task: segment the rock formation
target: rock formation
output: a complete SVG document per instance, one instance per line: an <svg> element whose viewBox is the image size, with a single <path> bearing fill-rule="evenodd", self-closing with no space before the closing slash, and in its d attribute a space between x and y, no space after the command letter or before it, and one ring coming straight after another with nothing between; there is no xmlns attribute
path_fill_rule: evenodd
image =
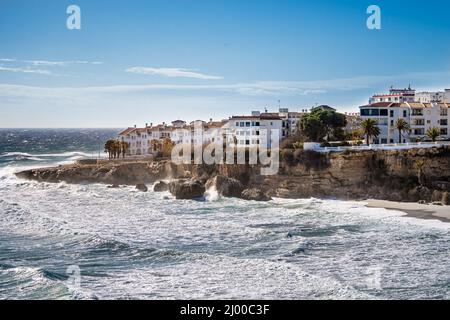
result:
<svg viewBox="0 0 450 320"><path fill-rule="evenodd" d="M174 195L176 199L198 199L203 197L205 190L205 186L200 181L196 180L174 180L169 185L169 190L173 196Z"/></svg>
<svg viewBox="0 0 450 320"><path fill-rule="evenodd" d="M324 198L353 199L357 200L371 198L387 200L417 202L421 200L428 202L436 201L448 204L450 188L450 148L436 148L383 151L349 151L330 154L301 151L291 152L289 157L282 158L278 174L270 176L260 176L260 167L256 165L203 165L186 164L176 165L168 161L112 162L105 161L95 164L77 164L48 168L29 170L17 173L18 177L46 182L91 183L99 183L123 185L152 184L163 179L185 179L168 185L170 190L177 198L190 198L201 197L206 188L214 186L222 196L244 197L242 193L244 189L260 189L245 192L245 198L257 198L263 194L268 197L305 198L313 197ZM157 187L164 188L162 184Z"/></svg>

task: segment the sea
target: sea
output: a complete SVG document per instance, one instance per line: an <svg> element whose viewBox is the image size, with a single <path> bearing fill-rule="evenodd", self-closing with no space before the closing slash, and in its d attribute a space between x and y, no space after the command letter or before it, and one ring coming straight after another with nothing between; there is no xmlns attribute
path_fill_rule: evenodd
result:
<svg viewBox="0 0 450 320"><path fill-rule="evenodd" d="M360 202L314 199L274 199L269 202L253 202L219 197L214 190L209 190L204 201L176 200L168 193L141 192L132 187L109 189L106 185L94 184L39 183L16 178L14 173L24 169L69 163L80 158L105 157L102 146L107 139L118 134L116 129L0 129L0 299L450 299L450 223L406 217L402 212L368 207Z"/></svg>

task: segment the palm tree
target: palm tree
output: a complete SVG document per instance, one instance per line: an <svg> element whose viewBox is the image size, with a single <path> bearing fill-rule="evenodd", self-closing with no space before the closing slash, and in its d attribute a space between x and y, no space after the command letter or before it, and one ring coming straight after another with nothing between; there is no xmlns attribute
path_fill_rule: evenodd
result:
<svg viewBox="0 0 450 320"><path fill-rule="evenodd" d="M368 118L370 119L363 120L361 124L361 126L363 130L364 135L366 136L366 141L368 146L370 143L370 138L373 137L378 137L380 134L380 130L378 126L377 127L377 123L375 120Z"/></svg>
<svg viewBox="0 0 450 320"><path fill-rule="evenodd" d="M109 139L111 140L107 140L104 147L105 152L107 152L109 157L109 159L113 159L112 158L115 142L115 140Z"/></svg>
<svg viewBox="0 0 450 320"><path fill-rule="evenodd" d="M410 130L410 126L409 125L405 120L400 118L401 119L398 119L395 126L396 126L396 128L399 132L399 143L401 143L402 139L402 132L404 131L408 131Z"/></svg>
<svg viewBox="0 0 450 320"><path fill-rule="evenodd" d="M435 127L434 127L427 129L426 135L434 142L435 142L437 138L441 135L440 133L440 129Z"/></svg>
<svg viewBox="0 0 450 320"><path fill-rule="evenodd" d="M121 141L121 149L122 157L125 158L125 156L127 153L129 149L129 143L124 141Z"/></svg>

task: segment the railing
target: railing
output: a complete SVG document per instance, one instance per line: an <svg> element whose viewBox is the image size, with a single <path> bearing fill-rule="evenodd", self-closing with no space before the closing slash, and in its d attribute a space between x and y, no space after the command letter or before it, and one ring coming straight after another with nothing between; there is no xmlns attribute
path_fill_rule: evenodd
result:
<svg viewBox="0 0 450 320"><path fill-rule="evenodd" d="M391 144L372 144L368 146L367 145L357 146L328 147L318 147L314 148L314 151L319 152L336 152L353 151L376 150L403 150L419 148L430 148L435 147L450 146L450 141L441 141L437 142L423 142L413 143Z"/></svg>

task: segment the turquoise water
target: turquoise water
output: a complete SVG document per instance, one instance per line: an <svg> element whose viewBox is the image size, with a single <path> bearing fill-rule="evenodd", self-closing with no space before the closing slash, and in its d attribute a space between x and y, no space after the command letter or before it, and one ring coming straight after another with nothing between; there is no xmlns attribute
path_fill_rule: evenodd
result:
<svg viewBox="0 0 450 320"><path fill-rule="evenodd" d="M279 299L450 299L450 225L442 222L407 218L400 212L364 207L362 203L312 199L297 200L275 199L268 203L247 202L237 199L222 199L210 190L206 202L173 200L169 193L138 192L131 187L110 190L103 185L77 185L40 183L18 180L12 173L25 168L63 163L98 153L97 140L115 136L116 130L0 130L0 299L212 299L216 298Z"/></svg>

